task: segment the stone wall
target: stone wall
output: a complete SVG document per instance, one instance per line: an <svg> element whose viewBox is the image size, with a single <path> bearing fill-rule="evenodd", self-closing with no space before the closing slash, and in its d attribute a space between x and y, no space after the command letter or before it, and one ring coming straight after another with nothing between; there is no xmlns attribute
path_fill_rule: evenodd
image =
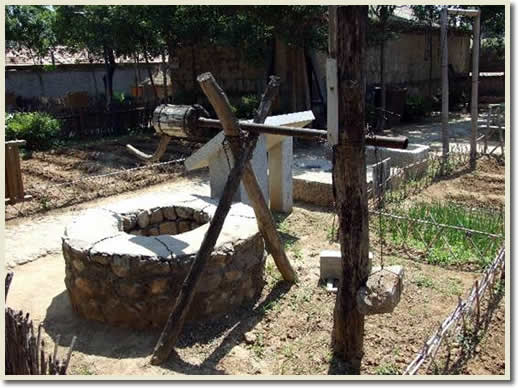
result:
<svg viewBox="0 0 518 388"><path fill-rule="evenodd" d="M186 202L177 205L170 202L159 206L136 206L133 210L117 211L110 209L97 210L80 217L72 224L67 227L63 241L63 253L65 261L65 282L73 309L83 317L117 326L137 328L153 327L162 328L165 323L200 245L216 206L208 201L188 198ZM264 283L264 243L258 231L253 211L247 206L237 203L226 221L216 247L202 276L187 319L212 319L241 305L254 302L260 294ZM171 224L179 226L183 223L191 227L203 224L195 229L179 234L135 235L136 231L159 229Z"/></svg>

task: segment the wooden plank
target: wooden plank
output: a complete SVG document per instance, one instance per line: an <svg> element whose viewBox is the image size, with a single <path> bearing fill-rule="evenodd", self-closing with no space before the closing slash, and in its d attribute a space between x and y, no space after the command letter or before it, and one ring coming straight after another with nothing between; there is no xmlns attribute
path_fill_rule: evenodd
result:
<svg viewBox="0 0 518 388"><path fill-rule="evenodd" d="M14 159L13 171L15 179L16 201L18 202L23 200L24 196L24 191L23 182L20 163L21 163L19 155L19 149L16 145L13 150L13 161Z"/></svg>

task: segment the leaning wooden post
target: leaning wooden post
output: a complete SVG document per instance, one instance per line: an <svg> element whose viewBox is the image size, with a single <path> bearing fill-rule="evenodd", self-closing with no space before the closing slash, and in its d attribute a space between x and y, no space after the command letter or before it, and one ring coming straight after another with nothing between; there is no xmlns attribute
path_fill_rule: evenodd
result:
<svg viewBox="0 0 518 388"><path fill-rule="evenodd" d="M249 162L245 168L242 179L245 188L256 216L259 230L264 238L267 250L272 256L276 264L284 279L289 282L296 282L297 278L296 273L292 267L286 255L272 215L265 200L252 167ZM231 110L226 95L216 82L211 73L205 73L198 76L198 81L202 89L213 106L218 117L222 122L225 135L230 136L235 136L239 134L240 129L238 123ZM231 146L234 157L236 157L236 150Z"/></svg>
<svg viewBox="0 0 518 388"><path fill-rule="evenodd" d="M214 216L189 273L181 289L173 310L169 316L165 327L155 347L151 362L154 366L160 364L166 360L175 346L178 337L182 329L193 298L196 290L197 283L212 252L222 228L227 214L230 209L233 197L238 188L244 173L253 153L257 137L252 134L248 135L248 146L243 149L240 139L244 135L238 126L236 131L231 134L224 132L228 139L233 139L230 143L234 157L235 163L230 173ZM212 76L210 76L220 93L210 101L218 114L224 128L237 125L237 121L231 112L229 102L224 93L215 82ZM278 88L277 79L272 79L263 97L258 111L256 115L256 120L264 120L268 115L276 92L272 92L272 88ZM221 111L231 113L219 115Z"/></svg>
<svg viewBox="0 0 518 388"><path fill-rule="evenodd" d="M441 10L441 32L440 36L441 42L441 87L442 109L441 113L442 133L443 157L441 168L441 173L445 173L445 169L448 163L449 147L449 130L448 126L449 106L449 96L448 73L448 38L447 34L448 14L447 8L446 7Z"/></svg>
<svg viewBox="0 0 518 388"><path fill-rule="evenodd" d="M195 294L197 285L216 243L232 203L232 199L238 189L246 162L251 158L255 145L255 139L242 149L237 159L236 157L236 162L230 173L216 211L195 258L186 279L183 284L172 311L169 316L167 322L155 347L153 355L150 362L155 365L160 364L166 360L170 354L182 329L193 298ZM236 143L239 148L239 137L233 139L232 143Z"/></svg>
<svg viewBox="0 0 518 388"><path fill-rule="evenodd" d="M359 373L363 354L364 324L364 315L358 311L356 297L358 289L366 284L370 271L369 254L368 202L366 180L365 137L365 90L366 86L365 71L365 43L368 6L339 6L336 10L336 20L330 20L330 25L335 24L330 30L336 34L333 38L336 45L338 92L338 143L333 146L333 188L339 223L339 236L342 258L342 276L336 300L334 311L333 344L335 353L346 361L349 370L353 373Z"/></svg>

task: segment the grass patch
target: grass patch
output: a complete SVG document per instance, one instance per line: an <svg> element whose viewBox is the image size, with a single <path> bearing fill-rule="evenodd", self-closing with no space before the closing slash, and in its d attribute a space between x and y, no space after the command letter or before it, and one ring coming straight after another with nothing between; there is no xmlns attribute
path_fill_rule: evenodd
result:
<svg viewBox="0 0 518 388"><path fill-rule="evenodd" d="M387 216L376 217L372 218L376 224L375 232L379 234L383 233L386 241L398 246L405 244L413 249L427 254L427 260L429 264L443 265L447 266L452 265L474 264L480 268L484 268L490 264L500 247L502 240L493 238L489 236L450 228L445 228L431 224L415 223L406 219L398 219ZM497 235L504 235L504 213L499 211L490 212L479 209L471 209L452 204L428 203L416 203L406 210L398 208L390 210L394 214L440 224L456 226Z"/></svg>
<svg viewBox="0 0 518 388"><path fill-rule="evenodd" d="M386 363L388 364L383 364L377 367L374 372L377 375L399 375L400 373L398 367L391 363Z"/></svg>
<svg viewBox="0 0 518 388"><path fill-rule="evenodd" d="M422 276L418 278L413 282L415 283L417 287L422 288L434 288L434 283L432 279L426 276Z"/></svg>

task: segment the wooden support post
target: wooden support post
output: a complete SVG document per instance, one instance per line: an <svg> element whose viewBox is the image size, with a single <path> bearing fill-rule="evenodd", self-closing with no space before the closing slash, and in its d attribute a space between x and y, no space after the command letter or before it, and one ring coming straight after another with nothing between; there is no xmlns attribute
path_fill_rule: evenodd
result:
<svg viewBox="0 0 518 388"><path fill-rule="evenodd" d="M365 91L366 87L365 70L365 43L368 6L339 6L336 10L336 20L330 19L330 31L335 31L335 37L330 37L336 44L336 56L338 77L338 144L333 146L333 189L339 224L339 235L342 259L342 276L336 300L334 311L333 344L335 354L344 359L351 373L359 373L363 354L364 324L364 315L358 311L356 297L357 292L361 286L365 286L370 272L369 251L368 207L367 198L364 125L365 127Z"/></svg>
<svg viewBox="0 0 518 388"><path fill-rule="evenodd" d="M296 282L297 277L286 255L272 215L265 200L252 167L249 162L245 168L243 175L243 182L257 219L259 229L265 241L266 247L268 251L272 256L276 264L284 279L289 282ZM240 129L238 123L231 110L226 95L216 82L211 73L204 73L198 77L198 81L202 89L213 106L222 124L225 135L230 136L235 136L239 135ZM231 147L235 159L237 156L237 150Z"/></svg>
<svg viewBox="0 0 518 388"><path fill-rule="evenodd" d="M492 114L492 107L490 104L488 107L487 117L486 128L486 132L484 138L484 146L483 153L486 154L487 154L488 146L488 138L491 132L490 130Z"/></svg>
<svg viewBox="0 0 518 388"><path fill-rule="evenodd" d="M478 12L473 21L473 34L472 69L472 91L471 114L471 130L470 153L470 167L474 169L476 166L477 144L478 130L478 94L479 72L479 60L480 38L480 12Z"/></svg>
<svg viewBox="0 0 518 388"><path fill-rule="evenodd" d="M232 199L238 188L245 171L253 154L257 137L252 134L248 135L249 144L243 149L240 141L242 133L237 125L237 130L230 133L225 129L238 124L230 109L230 105L226 96L216 83L212 75L208 74L205 80L210 86L206 88L219 94L209 97L209 93L205 92L222 121L225 132L229 139L233 139L230 144L234 157L235 163L230 173L214 216L187 277L181 289L173 310L169 316L165 327L155 347L150 363L157 365L165 361L172 351L183 326L193 298L195 293L198 281L212 252L232 203ZM254 120L264 121L270 110L275 95L268 87ZM261 197L265 201L259 188L258 189ZM271 82L278 82L275 78ZM276 83L275 88L279 87Z"/></svg>
<svg viewBox="0 0 518 388"><path fill-rule="evenodd" d="M230 173L221 198L213 218L201 244L200 248L194 260L188 275L182 286L174 307L168 318L167 322L155 347L151 361L152 365L158 365L165 361L170 354L182 329L200 278L214 248L232 203L232 199L239 186L246 163L252 156L255 145L254 141L240 153Z"/></svg>
<svg viewBox="0 0 518 388"><path fill-rule="evenodd" d="M448 162L449 146L449 130L448 126L449 106L449 96L448 73L448 38L447 34L448 14L447 8L446 7L441 10L441 32L440 36L441 42L441 86L442 109L441 113L442 133L443 157L441 168L441 172L444 173Z"/></svg>

